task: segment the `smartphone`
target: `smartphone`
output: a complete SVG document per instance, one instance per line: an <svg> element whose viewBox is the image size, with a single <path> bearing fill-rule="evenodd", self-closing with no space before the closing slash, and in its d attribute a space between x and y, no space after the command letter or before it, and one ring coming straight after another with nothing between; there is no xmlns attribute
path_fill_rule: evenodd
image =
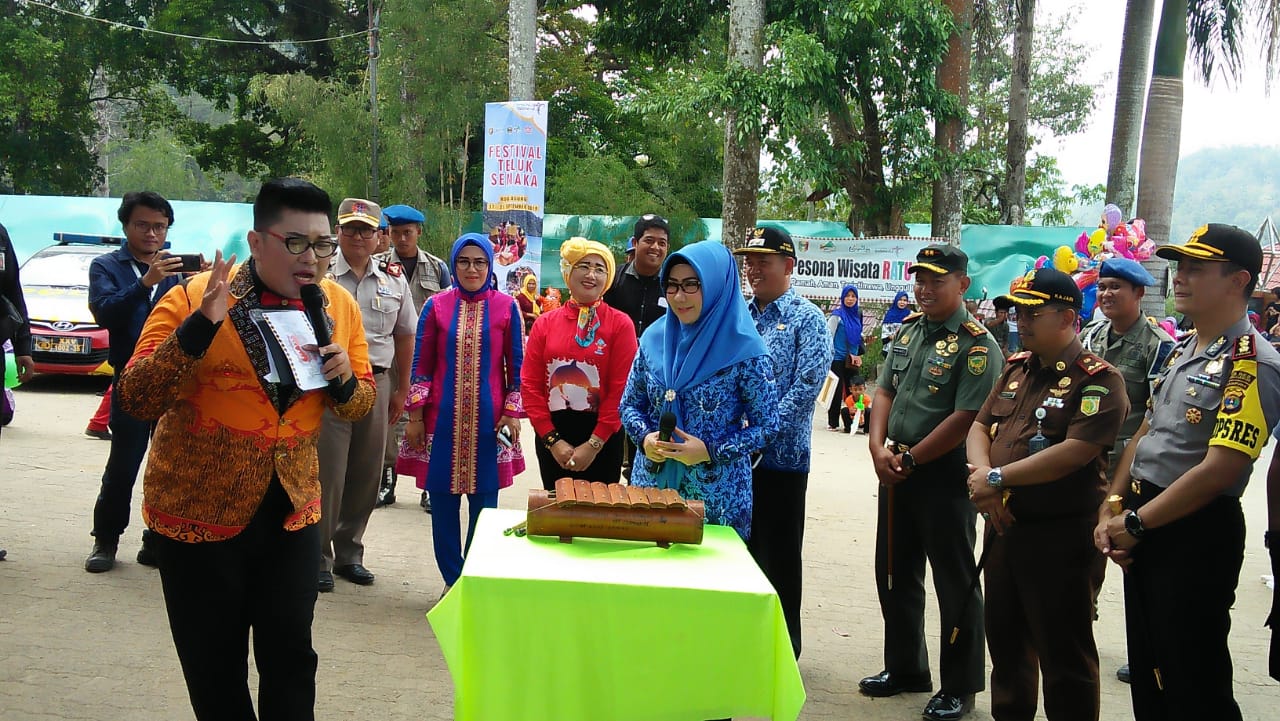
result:
<svg viewBox="0 0 1280 721"><path fill-rule="evenodd" d="M509 449L513 446L513 442L509 428L506 426L502 426L497 433L497 442L505 448Z"/></svg>
<svg viewBox="0 0 1280 721"><path fill-rule="evenodd" d="M186 273L202 271L203 262L203 258L202 254L179 254L175 256L182 260L180 271Z"/></svg>

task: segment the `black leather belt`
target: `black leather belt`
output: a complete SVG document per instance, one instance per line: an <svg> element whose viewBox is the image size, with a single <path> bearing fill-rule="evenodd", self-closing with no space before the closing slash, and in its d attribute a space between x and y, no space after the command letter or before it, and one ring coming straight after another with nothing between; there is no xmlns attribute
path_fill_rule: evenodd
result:
<svg viewBox="0 0 1280 721"><path fill-rule="evenodd" d="M385 373L389 368L385 367L374 365L372 368L373 375L377 376Z"/></svg>

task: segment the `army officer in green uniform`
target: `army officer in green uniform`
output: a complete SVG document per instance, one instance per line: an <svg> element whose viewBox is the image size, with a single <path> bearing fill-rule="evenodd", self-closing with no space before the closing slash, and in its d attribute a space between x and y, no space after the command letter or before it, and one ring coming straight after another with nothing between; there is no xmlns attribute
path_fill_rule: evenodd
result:
<svg viewBox="0 0 1280 721"><path fill-rule="evenodd" d="M1001 350L988 332L964 307L963 296L969 285L966 255L953 245L931 245L921 250L908 272L914 274L914 295L920 312L906 318L888 348L869 421L870 451L880 484L875 561L878 593L885 626L884 671L860 681L860 691L872 697L933 690L923 630L925 560L930 563L944 626L961 626L954 644L944 642L940 653L941 689L924 708L923 718L944 721L960 718L971 710L974 694L984 688L983 613L980 593L970 590L974 561L976 511L967 497L964 437L1003 367Z"/></svg>
<svg viewBox="0 0 1280 721"><path fill-rule="evenodd" d="M1232 663L1228 645L1230 613L1243 560L1245 529L1240 500L1255 462L1280 418L1280 355L1251 325L1245 312L1262 267L1262 248L1252 234L1231 225L1209 224L1198 229L1185 244L1160 246L1158 256L1177 261L1173 284L1175 308L1194 320L1196 332L1176 345L1154 385L1145 419L1120 459L1106 504L1101 504L1093 541L1102 552L1129 569L1124 578L1127 637L1134 719L1209 719L1231 721L1242 718L1232 689Z"/></svg>
<svg viewBox="0 0 1280 721"><path fill-rule="evenodd" d="M1093 633L1094 601L1105 572L1105 559L1092 544L1097 510L1106 492L1107 455L1130 408L1120 373L1096 354L1085 350L1076 333L1082 295L1070 276L1048 267L1035 271L1028 283L995 300L996 308L1013 308L1024 352L1013 355L970 430L967 441L968 459L973 468L968 480L970 496L989 524L985 542L986 629L991 658L991 714L996 721L1019 721L1036 717L1040 680L1043 676L1045 716L1051 721L1098 719L1100 695L1098 653Z"/></svg>

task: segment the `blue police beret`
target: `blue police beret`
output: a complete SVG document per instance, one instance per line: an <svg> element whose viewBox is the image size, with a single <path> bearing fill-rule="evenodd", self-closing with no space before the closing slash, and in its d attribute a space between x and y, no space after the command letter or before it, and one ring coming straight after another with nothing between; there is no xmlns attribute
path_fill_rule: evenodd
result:
<svg viewBox="0 0 1280 721"><path fill-rule="evenodd" d="M390 206L383 209L383 216L391 226L413 223L424 223L426 219L424 214L411 206L399 204Z"/></svg>
<svg viewBox="0 0 1280 721"><path fill-rule="evenodd" d="M1157 282L1144 267L1137 261L1125 258L1112 258L1103 262L1099 271L1099 278L1105 278L1109 277L1122 279L1139 286L1154 286Z"/></svg>

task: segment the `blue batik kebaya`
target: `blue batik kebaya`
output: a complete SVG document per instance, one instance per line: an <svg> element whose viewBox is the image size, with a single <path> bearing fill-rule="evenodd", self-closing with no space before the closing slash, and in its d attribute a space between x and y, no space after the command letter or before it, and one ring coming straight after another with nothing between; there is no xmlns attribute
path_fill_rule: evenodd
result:
<svg viewBox="0 0 1280 721"><path fill-rule="evenodd" d="M639 449L632 467L631 485L673 487L685 498L704 500L708 523L732 526L744 539L750 536L752 501L750 454L760 450L777 433L778 415L776 391L770 359L743 302L737 266L726 248L718 242L706 241L690 245L667 258L659 277L669 303L666 314L645 332L620 407L623 425ZM665 451L655 443L659 420L667 410L675 414L678 430ZM705 458L696 455L705 445Z"/></svg>

